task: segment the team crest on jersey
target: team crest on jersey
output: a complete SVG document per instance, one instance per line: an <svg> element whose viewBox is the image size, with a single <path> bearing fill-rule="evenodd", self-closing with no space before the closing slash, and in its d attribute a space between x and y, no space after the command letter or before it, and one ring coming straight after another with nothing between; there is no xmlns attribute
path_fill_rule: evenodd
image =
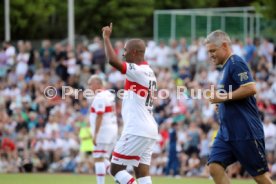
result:
<svg viewBox="0 0 276 184"><path fill-rule="evenodd" d="M240 80L241 82L247 80L248 79L248 75L247 72L241 72L243 73L239 73L238 75L240 78Z"/></svg>
<svg viewBox="0 0 276 184"><path fill-rule="evenodd" d="M129 64L130 70L135 70L134 64Z"/></svg>

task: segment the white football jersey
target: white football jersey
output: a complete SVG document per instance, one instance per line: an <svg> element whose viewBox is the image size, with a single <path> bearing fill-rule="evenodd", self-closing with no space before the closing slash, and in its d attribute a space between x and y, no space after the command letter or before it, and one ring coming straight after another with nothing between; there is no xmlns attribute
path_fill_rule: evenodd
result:
<svg viewBox="0 0 276 184"><path fill-rule="evenodd" d="M156 122L153 116L153 101L152 94L157 88L156 78L154 73L147 63L148 62L143 62L139 65L133 63L129 63L123 62L123 68L121 72L126 75L125 85L124 90L124 96L122 104L122 117L124 122L124 126L122 134L129 134L141 136L150 138L157 139L158 135L158 127Z"/></svg>
<svg viewBox="0 0 276 184"><path fill-rule="evenodd" d="M103 114L103 118L102 121L101 126L98 133L96 142L99 143L103 143L108 144L112 143L117 139L118 129L117 120L115 110L115 95L111 93L111 92L107 90L104 90L98 93L97 93L92 103L90 111L90 124L92 129L92 133L94 136L96 124L96 118L98 114Z"/></svg>

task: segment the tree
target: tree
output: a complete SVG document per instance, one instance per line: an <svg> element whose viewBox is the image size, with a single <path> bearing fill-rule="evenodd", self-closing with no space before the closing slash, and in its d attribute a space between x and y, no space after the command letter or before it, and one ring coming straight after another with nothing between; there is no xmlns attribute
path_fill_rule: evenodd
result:
<svg viewBox="0 0 276 184"><path fill-rule="evenodd" d="M61 1L45 0L10 0L10 15L11 33L11 37L13 40L20 39L32 39L46 37L50 37L50 33L49 24L51 21L52 16L56 11L59 7ZM1 9L4 10L4 1L1 1L0 6ZM4 14L1 10L1 15L0 15L4 25ZM4 26L1 25L0 32L4 31ZM0 35L3 36L3 34ZM3 39L5 38L0 38Z"/></svg>
<svg viewBox="0 0 276 184"><path fill-rule="evenodd" d="M101 34L101 27L105 25L109 25L110 22L113 22L114 26L114 37L126 37L143 36L147 29L151 30L152 25L145 25L145 22L150 15L152 14L153 10L153 1L149 0L118 0L93 0L95 1L87 0L78 0L80 1L76 1L76 17L76 33L92 36Z"/></svg>
<svg viewBox="0 0 276 184"><path fill-rule="evenodd" d="M276 1L272 0L250 0L246 1L242 0L235 0L231 1L223 0L161 0L75 0L75 33L79 35L85 35L91 37L97 35L101 36L101 27L110 23L113 22L114 26L114 37L120 37L124 38L129 37L152 37L153 33L153 11L156 9L174 9L226 7L233 6L249 6L252 2L264 16L272 19L276 19L276 11L272 8L276 7ZM67 37L67 0L60 1L54 0L10 0L11 36L12 40L25 39L40 39L44 38L57 39L62 39ZM0 24L4 25L4 0L0 0ZM0 39L4 40L4 27L5 26L0 26Z"/></svg>
<svg viewBox="0 0 276 184"><path fill-rule="evenodd" d="M255 7L257 11L263 15L265 17L269 19L274 20L276 19L276 13L275 9L276 5L276 1L272 0L257 0L253 3L252 3Z"/></svg>

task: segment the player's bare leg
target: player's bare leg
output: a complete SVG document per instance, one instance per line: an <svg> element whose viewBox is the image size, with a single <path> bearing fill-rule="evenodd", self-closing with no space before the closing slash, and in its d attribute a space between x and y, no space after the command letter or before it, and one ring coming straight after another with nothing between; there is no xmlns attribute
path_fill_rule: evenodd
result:
<svg viewBox="0 0 276 184"><path fill-rule="evenodd" d="M149 175L149 165L143 164L139 164L139 166L138 167L134 167L135 174L138 182L138 184L152 184L151 177Z"/></svg>
<svg viewBox="0 0 276 184"><path fill-rule="evenodd" d="M111 164L111 168L110 172L111 174L115 179L118 184L137 184L135 180L132 175L129 174L126 170L126 166L124 165L120 165L112 163Z"/></svg>
<svg viewBox="0 0 276 184"><path fill-rule="evenodd" d="M263 174L258 176L253 177L255 181L259 184L273 184L273 182L269 176L269 173L267 172Z"/></svg>
<svg viewBox="0 0 276 184"><path fill-rule="evenodd" d="M210 166L209 167L210 173L213 179L216 184L230 184L230 181L225 171L224 167L217 163L212 163L208 165Z"/></svg>

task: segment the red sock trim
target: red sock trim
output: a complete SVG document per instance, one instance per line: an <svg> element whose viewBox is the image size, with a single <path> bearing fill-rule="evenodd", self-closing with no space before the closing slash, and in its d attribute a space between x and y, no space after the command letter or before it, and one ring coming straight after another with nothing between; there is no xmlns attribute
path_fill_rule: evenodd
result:
<svg viewBox="0 0 276 184"><path fill-rule="evenodd" d="M98 176L105 176L105 174L95 174Z"/></svg>

